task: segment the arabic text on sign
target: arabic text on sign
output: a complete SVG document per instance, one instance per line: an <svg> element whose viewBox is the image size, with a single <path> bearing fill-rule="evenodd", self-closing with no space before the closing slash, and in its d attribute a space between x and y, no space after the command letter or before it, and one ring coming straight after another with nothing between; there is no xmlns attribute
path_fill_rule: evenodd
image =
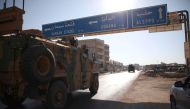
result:
<svg viewBox="0 0 190 109"><path fill-rule="evenodd" d="M57 31L59 32L52 32L52 35L57 36L61 35L62 33L62 31Z"/></svg>
<svg viewBox="0 0 190 109"><path fill-rule="evenodd" d="M103 23L105 21L110 21L114 19L116 17L112 15L113 16L103 16L102 19Z"/></svg>
<svg viewBox="0 0 190 109"><path fill-rule="evenodd" d="M116 28L116 24L104 24L106 25L101 25L101 29L104 30L105 29L109 29Z"/></svg>
<svg viewBox="0 0 190 109"><path fill-rule="evenodd" d="M140 19L136 21L137 26L138 25L145 24L155 23L155 19L154 18L150 18L148 19L141 19L143 20Z"/></svg>

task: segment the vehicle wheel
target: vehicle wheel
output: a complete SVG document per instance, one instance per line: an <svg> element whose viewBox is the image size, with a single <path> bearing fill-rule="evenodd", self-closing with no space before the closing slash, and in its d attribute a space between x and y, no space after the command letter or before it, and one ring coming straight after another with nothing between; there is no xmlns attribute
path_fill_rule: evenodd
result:
<svg viewBox="0 0 190 109"><path fill-rule="evenodd" d="M174 97L170 97L170 101L171 109L177 109L176 106L176 101Z"/></svg>
<svg viewBox="0 0 190 109"><path fill-rule="evenodd" d="M27 49L24 53L22 57L21 66L22 74L24 79L28 81L29 83L37 85L42 84L44 84L50 81L53 76L55 69L55 67L56 65L54 56L51 51L47 48L39 45L40 46L35 46Z"/></svg>
<svg viewBox="0 0 190 109"><path fill-rule="evenodd" d="M5 96L1 99L2 103L10 107L19 106L24 102L25 98L15 98L11 96L5 95L7 96Z"/></svg>
<svg viewBox="0 0 190 109"><path fill-rule="evenodd" d="M48 92L47 99L47 105L49 109L63 109L66 103L67 99L67 89L64 82L62 81L57 81L53 83L53 85L52 83Z"/></svg>
<svg viewBox="0 0 190 109"><path fill-rule="evenodd" d="M99 82L98 75L93 75L92 80L92 82L90 88L89 88L91 95L95 95L97 93L99 86Z"/></svg>

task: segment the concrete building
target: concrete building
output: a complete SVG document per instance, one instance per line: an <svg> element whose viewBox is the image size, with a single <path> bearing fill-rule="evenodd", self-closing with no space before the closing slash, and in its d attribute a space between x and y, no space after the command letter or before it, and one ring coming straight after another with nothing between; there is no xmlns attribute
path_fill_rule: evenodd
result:
<svg viewBox="0 0 190 109"><path fill-rule="evenodd" d="M104 72L108 63L109 63L109 45L105 44L104 45L104 41L99 39L90 39L86 40L79 40L78 46L81 47L84 45L86 45L87 49L88 47L89 52L89 56L93 56L93 54L96 58L99 65L99 70L100 72Z"/></svg>
<svg viewBox="0 0 190 109"><path fill-rule="evenodd" d="M104 44L104 67L105 69L103 70L108 71L109 61L110 57L109 56L109 45L108 44Z"/></svg>
<svg viewBox="0 0 190 109"><path fill-rule="evenodd" d="M111 60L109 62L108 71L113 72L119 72L124 70L124 66L123 63L117 61Z"/></svg>

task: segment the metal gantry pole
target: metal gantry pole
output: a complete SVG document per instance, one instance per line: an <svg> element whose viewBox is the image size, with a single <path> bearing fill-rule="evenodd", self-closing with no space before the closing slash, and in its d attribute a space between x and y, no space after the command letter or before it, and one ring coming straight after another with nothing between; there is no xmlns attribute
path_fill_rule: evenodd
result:
<svg viewBox="0 0 190 109"><path fill-rule="evenodd" d="M190 38L189 27L189 14L187 10L183 10L181 11L177 11L178 14L179 12L181 23L184 23L185 35L185 40L186 42L190 42Z"/></svg>

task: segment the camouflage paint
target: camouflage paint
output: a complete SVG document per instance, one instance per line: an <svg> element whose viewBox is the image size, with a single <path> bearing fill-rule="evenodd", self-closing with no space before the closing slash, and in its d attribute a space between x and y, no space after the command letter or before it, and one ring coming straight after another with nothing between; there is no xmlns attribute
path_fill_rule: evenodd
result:
<svg viewBox="0 0 190 109"><path fill-rule="evenodd" d="M85 51L80 48L79 48L71 46L67 46L57 43L51 41L46 39L35 37L26 34L19 34L21 35L3 37L2 35L0 38L0 85L5 84L12 84L16 89L21 90L23 91L27 84L27 80L24 80L21 75L20 70L21 66L20 65L22 54L29 48L33 46L39 45L43 45L51 50L55 58L56 64L56 70L54 74L54 78L61 77L65 77L67 81L68 85L69 91L73 91L75 90L88 88L90 85L90 81L92 73L92 62L84 52ZM20 96L24 93L18 92L19 96Z"/></svg>

